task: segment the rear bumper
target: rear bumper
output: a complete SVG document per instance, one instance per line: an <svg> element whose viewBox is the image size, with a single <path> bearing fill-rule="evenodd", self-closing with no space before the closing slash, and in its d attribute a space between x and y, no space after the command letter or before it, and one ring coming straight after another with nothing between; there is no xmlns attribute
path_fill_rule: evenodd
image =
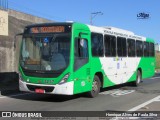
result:
<svg viewBox="0 0 160 120"><path fill-rule="evenodd" d="M73 89L74 83L73 81L62 84L52 85L37 84L29 83L27 83L23 81L19 80L19 90L22 91L31 92L35 93L35 90L33 89L32 90L28 87L31 86L32 86L32 88L42 88L40 87L48 89L46 88L53 88L53 90L48 92L47 91L44 93L49 94L54 94L69 95L73 95Z"/></svg>

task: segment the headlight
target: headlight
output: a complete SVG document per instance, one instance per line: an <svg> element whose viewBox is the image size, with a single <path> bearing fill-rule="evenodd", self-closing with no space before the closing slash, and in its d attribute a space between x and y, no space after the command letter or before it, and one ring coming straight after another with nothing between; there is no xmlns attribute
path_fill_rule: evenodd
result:
<svg viewBox="0 0 160 120"><path fill-rule="evenodd" d="M66 74L62 79L59 84L63 84L64 83L68 80L69 76L69 74Z"/></svg>

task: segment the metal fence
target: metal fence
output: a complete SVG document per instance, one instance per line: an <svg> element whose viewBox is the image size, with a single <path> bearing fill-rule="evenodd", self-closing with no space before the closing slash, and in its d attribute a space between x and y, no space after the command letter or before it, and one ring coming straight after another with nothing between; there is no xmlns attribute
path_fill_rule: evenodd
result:
<svg viewBox="0 0 160 120"><path fill-rule="evenodd" d="M7 11L8 9L8 0L0 0L0 10L4 10Z"/></svg>

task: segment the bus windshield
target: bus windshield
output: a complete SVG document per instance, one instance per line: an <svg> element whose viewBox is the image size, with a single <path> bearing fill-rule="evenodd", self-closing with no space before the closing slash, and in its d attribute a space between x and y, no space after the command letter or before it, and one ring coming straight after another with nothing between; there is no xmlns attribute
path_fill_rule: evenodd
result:
<svg viewBox="0 0 160 120"><path fill-rule="evenodd" d="M59 71L63 70L67 68L69 64L70 51L71 35L68 33L61 33L59 34L43 35L25 35L23 36L21 52L20 59L20 63L23 68L24 69L28 70L45 71Z"/></svg>

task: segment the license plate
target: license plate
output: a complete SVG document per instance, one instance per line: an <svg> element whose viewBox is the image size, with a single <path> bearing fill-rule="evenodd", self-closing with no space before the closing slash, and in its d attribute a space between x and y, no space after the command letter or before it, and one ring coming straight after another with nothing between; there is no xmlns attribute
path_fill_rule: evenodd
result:
<svg viewBox="0 0 160 120"><path fill-rule="evenodd" d="M35 92L38 93L45 93L45 90L43 89L35 89Z"/></svg>

